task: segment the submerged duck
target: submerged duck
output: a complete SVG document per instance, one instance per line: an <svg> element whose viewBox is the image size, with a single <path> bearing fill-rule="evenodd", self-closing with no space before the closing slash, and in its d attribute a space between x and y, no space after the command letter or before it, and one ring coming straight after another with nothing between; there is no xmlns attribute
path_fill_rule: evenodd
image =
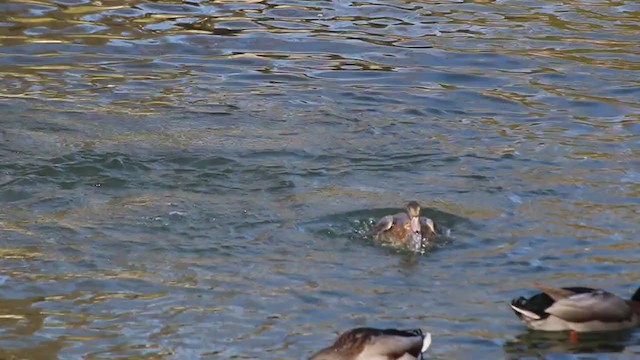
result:
<svg viewBox="0 0 640 360"><path fill-rule="evenodd" d="M424 334L420 329L409 330L362 328L357 328L347 331L340 335L332 345L312 355L310 360L422 360L425 352L429 347L431 343L431 333Z"/></svg>
<svg viewBox="0 0 640 360"><path fill-rule="evenodd" d="M512 300L511 307L519 318L531 329L546 331L564 331L571 330L577 332L612 331L631 328L640 324L640 287L635 293L630 300L624 300L604 290L585 287L575 287L559 288L544 286L536 286L543 291L529 298L520 297Z"/></svg>
<svg viewBox="0 0 640 360"><path fill-rule="evenodd" d="M432 241L436 236L436 226L431 219L424 217L420 217L420 205L415 201L410 201L406 206L406 212L393 215L388 215L379 220L373 229L373 235L375 240L382 243L389 243L395 246L403 246L408 247L415 251L419 251L422 247L423 241Z"/></svg>

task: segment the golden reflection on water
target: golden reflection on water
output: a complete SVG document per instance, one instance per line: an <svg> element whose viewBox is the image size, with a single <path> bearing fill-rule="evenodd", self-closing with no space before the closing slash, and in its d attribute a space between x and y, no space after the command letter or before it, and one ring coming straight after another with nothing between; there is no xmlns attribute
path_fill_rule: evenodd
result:
<svg viewBox="0 0 640 360"><path fill-rule="evenodd" d="M3 330L0 336L0 341L6 344L13 340L17 343L25 342L30 344L26 347L16 346L8 346L4 345L0 350L0 357L7 359L29 359L40 360L57 359L58 351L65 347L64 342L57 340L33 341L25 339L31 339L36 333L42 329L47 315L34 306L45 299L38 297L37 298L17 299L0 299L0 326Z"/></svg>
<svg viewBox="0 0 640 360"><path fill-rule="evenodd" d="M476 351L496 358L496 342L478 343L477 338L499 341L512 335L516 323L502 303L535 277L556 284L571 282L622 289L637 280L635 249L638 185L634 165L639 153L632 145L637 136L638 13L631 2L600 2L390 1L386 2L228 1L69 1L65 2L13 0L0 5L0 99L13 120L0 128L2 163L0 230L8 241L0 249L3 273L10 277L2 290L25 299L0 298L0 320L8 346L0 350L0 358L55 359L60 352L89 358L235 357L255 358L259 350L271 358L307 354L306 337L336 331L338 327L373 324L428 324L440 337L437 356L458 359ZM399 207L410 198L424 199L427 210L455 214L474 226L457 233L456 242L416 260L353 236L384 209ZM523 354L516 346L504 345L504 353ZM537 339L517 338L535 349Z"/></svg>
<svg viewBox="0 0 640 360"><path fill-rule="evenodd" d="M599 12L614 3L588 4L577 2L564 2L564 9L574 9L575 13L568 12L556 15L541 7L524 8L481 1L474 2L489 12L473 12L460 5L443 2L407 2L407 9L373 3L347 3L346 7L336 9L324 4L273 4L264 1L176 3L172 2L108 1L63 5L52 1L30 1L14 0L0 18L7 25L0 28L0 44L7 46L25 46L30 43L80 45L100 48L88 50L80 61L70 61L78 51L74 49L46 50L31 58L47 64L22 64L18 61L2 68L1 73L24 84L42 84L43 89L28 92L11 86L0 90L0 96L11 97L21 96L52 99L85 98L99 94L111 86L109 92L119 89L126 90L131 82L138 80L156 81L201 76L176 73L176 69L165 69L162 76L151 68L141 73L125 67L125 71L116 71L111 66L145 59L154 60L185 51L180 36L211 34L212 39L231 36L250 40L254 33L289 34L302 40L310 36L338 41L350 39L383 45L393 50L393 43L405 41L426 41L434 47L464 52L475 52L474 48L462 42L457 45L448 41L468 32L471 26L483 30L470 37L480 37L492 44L490 50L498 53L556 58L582 64L622 70L638 70L638 63L631 57L638 55L635 38L635 29L624 27L633 25L634 11ZM102 107L102 111L117 111L123 108L138 114L153 114L155 106L179 103L178 86L172 84L164 99L142 99L147 109L140 109L139 100L111 99L111 106ZM358 62L368 71L394 71L395 67L355 57L337 61L325 60L312 67L299 69L310 77L319 69L342 69ZM68 89L52 90L60 80L79 85L83 82L70 74L83 71L82 78L91 81L101 80L101 87L94 87L81 91ZM277 54L289 62L315 59L313 47L303 56L284 48L273 47L268 54ZM531 27L524 49L519 49L518 41L510 41L509 32L518 31L521 26ZM283 23L314 25L307 29L264 27L267 23L277 20ZM381 32L370 26L392 9L388 17L406 25L381 24ZM125 40L131 40L130 45L146 46L148 40L155 44L154 54L134 51L135 46L123 46ZM532 100L520 94L504 92L500 95L493 93L526 104ZM357 14L359 8L378 8L381 15L369 17ZM256 50L241 50L218 55L230 60L239 53L257 56ZM438 37L415 29L441 28ZM334 29L334 23L349 24L348 30ZM610 97L599 97L597 101L615 101ZM604 59L599 58L600 53L615 55ZM354 15L342 17L341 10ZM306 47L302 41L297 51ZM491 13L495 18L484 18ZM227 22L230 27L219 27Z"/></svg>

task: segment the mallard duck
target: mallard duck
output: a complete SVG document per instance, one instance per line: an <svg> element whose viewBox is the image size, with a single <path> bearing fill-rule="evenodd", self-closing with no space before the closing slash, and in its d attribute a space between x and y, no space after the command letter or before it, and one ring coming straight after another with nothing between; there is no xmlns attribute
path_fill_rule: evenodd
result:
<svg viewBox="0 0 640 360"><path fill-rule="evenodd" d="M424 217L420 217L420 205L415 201L410 201L406 206L406 212L393 215L388 215L379 220L373 229L373 233L374 239L378 242L391 244L395 246L402 246L407 247L414 251L420 251L424 241L432 241L436 236L436 226L431 219Z"/></svg>
<svg viewBox="0 0 640 360"><path fill-rule="evenodd" d="M511 301L511 307L519 318L531 329L546 331L565 331L572 330L577 332L614 331L634 327L640 324L640 287L635 293L630 300L624 300L604 290L585 287L573 287L559 288L537 285L542 292L534 295L529 298L520 297Z"/></svg>
<svg viewBox="0 0 640 360"><path fill-rule="evenodd" d="M409 330L362 328L356 328L345 332L337 338L334 344L312 355L308 360L422 360L424 352L428 349L431 343L431 333L424 334L420 329Z"/></svg>

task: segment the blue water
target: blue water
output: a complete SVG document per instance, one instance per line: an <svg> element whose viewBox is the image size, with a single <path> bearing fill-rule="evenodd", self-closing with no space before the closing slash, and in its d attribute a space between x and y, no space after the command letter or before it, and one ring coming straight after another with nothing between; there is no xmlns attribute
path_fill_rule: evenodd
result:
<svg viewBox="0 0 640 360"><path fill-rule="evenodd" d="M627 298L639 286L640 248L637 237L640 204L639 5L633 1L293 1L7 0L0 8L0 357L38 359L301 359L332 342L339 332L358 326L421 328L433 333L432 359L632 359L640 356L640 332L581 337L575 344L564 334L529 333L507 306L512 297L533 294L532 284L599 286ZM377 218L397 210L414 198L436 222L451 227L453 239L419 256L376 245L364 235Z"/></svg>

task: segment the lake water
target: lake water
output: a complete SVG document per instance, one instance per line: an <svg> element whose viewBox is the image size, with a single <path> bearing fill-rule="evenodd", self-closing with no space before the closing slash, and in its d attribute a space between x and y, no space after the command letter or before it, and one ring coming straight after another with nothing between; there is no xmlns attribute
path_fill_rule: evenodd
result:
<svg viewBox="0 0 640 360"><path fill-rule="evenodd" d="M508 303L515 296L532 294L532 284L600 286L628 298L640 284L640 75L640 3L632 0L477 1L133 0L3 0L0 11L0 359L302 359L331 342L339 331L358 326L422 328L433 333L432 359L640 359L640 331L580 338L575 344L564 334L529 333L511 312ZM400 208L411 198L421 202L435 222L452 227L453 240L418 256L376 245L363 235L375 219Z"/></svg>

